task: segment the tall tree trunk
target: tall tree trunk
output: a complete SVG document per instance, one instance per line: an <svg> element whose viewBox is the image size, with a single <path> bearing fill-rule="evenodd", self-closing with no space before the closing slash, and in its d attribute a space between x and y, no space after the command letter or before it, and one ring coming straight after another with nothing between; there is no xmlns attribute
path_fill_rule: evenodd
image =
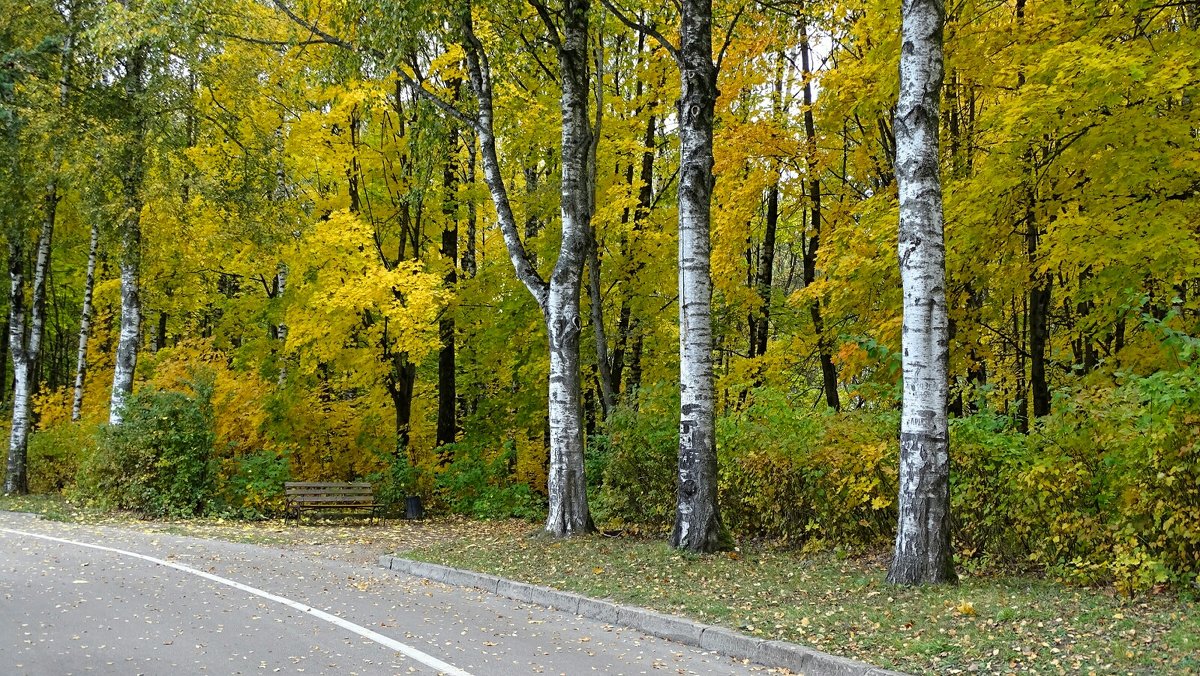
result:
<svg viewBox="0 0 1200 676"><path fill-rule="evenodd" d="M59 198L56 181L51 181L45 194L45 211L37 242L35 267L28 330L26 334L24 298L23 246L10 244L10 343L14 366L13 414L5 486L5 494L28 494L27 458L28 436L32 426L31 416L32 410L30 399L34 392L44 327L47 278L50 261L52 238Z"/></svg>
<svg viewBox="0 0 1200 676"><path fill-rule="evenodd" d="M468 279L474 278L477 271L476 249L477 227L477 211L475 199L468 199L467 204L468 209L467 220L467 230L464 250L462 254L461 265L463 272ZM466 180L469 185L474 186L476 179L477 148L475 135L471 135L468 142L468 152Z"/></svg>
<svg viewBox="0 0 1200 676"><path fill-rule="evenodd" d="M606 419L615 405L616 388L611 369L603 318L603 300L600 283L600 264L594 231L589 236L589 242L587 260L589 305L596 353L597 371L602 416Z"/></svg>
<svg viewBox="0 0 1200 676"><path fill-rule="evenodd" d="M436 445L440 447L454 442L458 431L457 418L456 364L455 353L455 319L450 310L446 310L439 320L439 333L441 344L438 360L438 410L436 430ZM452 290L457 283L458 239L458 199L457 195L458 179L457 167L458 139L457 129L452 123L448 141L449 153L443 172L443 213L445 220L442 230L441 243L441 254L448 268L443 278L443 285ZM439 466L447 466L453 459L446 453L438 453Z"/></svg>
<svg viewBox="0 0 1200 676"><path fill-rule="evenodd" d="M472 89L478 103L478 131L485 178L495 206L507 249L517 275L537 301L547 325L550 357L549 396L549 458L548 477L549 511L544 531L556 538L594 530L587 501L584 471L579 351L581 282L590 225L588 205L588 156L591 148L588 109L589 84L587 39L588 7L586 0L566 0L562 15L562 31L557 30L548 7L533 3L556 42L562 86L562 236L559 255L548 283L541 278L522 244L499 163L493 127L493 94L490 69L484 49L474 33L468 5L460 16L465 40Z"/></svg>
<svg viewBox="0 0 1200 676"><path fill-rule="evenodd" d="M88 341L90 337L93 311L93 294L95 283L95 271L99 240L99 224L93 220L91 232L83 298L76 362L76 369L71 419L77 422L81 416L88 363Z"/></svg>
<svg viewBox="0 0 1200 676"><path fill-rule="evenodd" d="M9 313L10 351L13 362L14 385L10 441L4 490L5 494L24 494L28 492L27 474L25 465L29 419L28 370L25 335L26 317L24 291L25 281L24 260L25 254L22 239L17 232L9 236L9 276L10 280Z"/></svg>
<svg viewBox="0 0 1200 676"><path fill-rule="evenodd" d="M121 246L120 268L121 288L121 317L110 404L110 425L121 425L125 402L132 392L141 335L140 271L141 263L141 229L140 216L143 204L142 185L144 177L146 118L141 100L144 88L142 80L148 50L145 45L138 45L126 60L124 86L127 104L130 108L128 123L132 136L124 142L121 176L124 212L120 224Z"/></svg>
<svg viewBox="0 0 1200 676"><path fill-rule="evenodd" d="M945 256L938 147L939 97L943 74L943 6L939 0L902 0L902 39L899 99L895 115L896 165L900 212L898 253L903 290L903 407L900 436L899 516L894 555L887 581L907 585L949 582L955 579L950 543L948 397L948 320L945 296Z"/></svg>
<svg viewBox="0 0 1200 676"><path fill-rule="evenodd" d="M634 281L644 265L640 262L631 266L624 284L624 292L618 318L617 335L611 362L611 377L614 390L620 388L624 369L628 366L629 376L625 385L625 393L631 396L631 402L636 408L636 391L640 383L641 337L639 322L632 314L631 306ZM637 202L632 214L632 232L640 232L652 206L653 193L654 160L656 152L656 116L652 114L648 119L643 141ZM627 175L627 182L633 183L632 165ZM631 251L626 241L625 254L631 257ZM623 214L623 220L629 217Z"/></svg>
<svg viewBox="0 0 1200 676"><path fill-rule="evenodd" d="M717 68L712 55L712 0L683 0L681 8L679 61L681 88L678 113L680 129L678 284L680 328L680 382L681 398L676 519L669 540L671 547L706 553L730 546L730 538L722 522L718 505L713 356L713 338L711 326L710 209L715 179L713 173L713 126L717 87Z"/></svg>
<svg viewBox="0 0 1200 676"><path fill-rule="evenodd" d="M1032 414L1035 419L1049 414L1051 398L1046 369L1047 348L1049 341L1049 313L1050 309L1052 281L1049 276L1036 272L1036 260L1040 234L1032 202L1029 206L1026 237L1028 261L1031 268L1030 275L1032 287L1029 293L1028 340L1030 356L1030 384L1032 403ZM1031 200L1035 198L1032 188L1027 196Z"/></svg>
<svg viewBox="0 0 1200 676"><path fill-rule="evenodd" d="M802 20L800 26L802 76L803 80L804 120L808 158L806 165L811 174L810 185L812 236L808 238L803 261L804 265L803 272L805 287L815 282L817 259L823 223L821 182L817 165L817 139L812 109L813 105L811 54L806 20ZM827 406L840 411L840 398L836 368L833 362L830 344L825 332L820 300L814 297L810 303L810 315L817 338L819 360L822 374L822 384Z"/></svg>

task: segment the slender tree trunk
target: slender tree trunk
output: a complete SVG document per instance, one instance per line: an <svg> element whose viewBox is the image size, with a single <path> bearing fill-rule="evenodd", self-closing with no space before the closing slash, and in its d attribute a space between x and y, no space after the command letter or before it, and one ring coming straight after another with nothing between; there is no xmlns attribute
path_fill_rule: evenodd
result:
<svg viewBox="0 0 1200 676"><path fill-rule="evenodd" d="M713 338L711 326L710 209L715 179L713 173L713 127L717 87L717 68L712 55L712 0L683 0L680 27L679 65L681 73L681 95L679 101L680 142L679 199L679 249L680 379L681 401L676 519L669 540L672 547L699 552L708 552L729 547L731 540L722 522L718 505L713 356Z"/></svg>
<svg viewBox="0 0 1200 676"><path fill-rule="evenodd" d="M633 397L632 403L636 406L636 391L640 383L641 338L638 318L632 316L632 300L634 283L644 264L639 262L631 267L624 284L624 293L618 319L616 344L611 359L611 376L614 390L620 388L624 370L628 364L629 376L625 385L625 393ZM632 232L641 232L644 221L650 213L653 199L654 160L656 151L656 115L649 115L643 141L637 203L632 215ZM627 241L625 247L626 255L631 257L631 251ZM632 184L632 166L626 178Z"/></svg>
<svg viewBox="0 0 1200 676"><path fill-rule="evenodd" d="M121 425L125 402L132 392L141 335L140 271L141 263L141 231L140 214L143 205L142 186L144 175L146 121L141 99L143 92L142 78L148 49L140 44L126 60L125 93L130 112L129 126L133 136L125 141L121 181L122 185L124 213L120 224L121 246L120 270L121 286L121 313L119 335L110 404L110 425Z"/></svg>
<svg viewBox="0 0 1200 676"><path fill-rule="evenodd" d="M477 229L477 211L474 198L467 201L468 210L467 219L467 230L464 250L462 254L461 265L463 272L468 279L474 278L477 271L476 249ZM473 134L469 139L468 146L467 173L467 184L474 186L476 179L476 170L477 154L476 139Z"/></svg>
<svg viewBox="0 0 1200 676"><path fill-rule="evenodd" d="M12 233L9 245L9 274L10 280L9 313L10 352L12 357L14 381L13 390L12 422L4 490L5 494L24 494L28 492L27 474L25 465L29 419L28 374L28 362L25 339L26 317L24 290L24 263L25 253L19 233Z"/></svg>
<svg viewBox="0 0 1200 676"><path fill-rule="evenodd" d="M593 232L590 236L587 259L588 275L588 287L591 321L597 361L597 378L599 387L602 416L606 419L615 405L616 394L615 382L612 375L603 320L602 297L600 283L600 263L597 251L598 246Z"/></svg>
<svg viewBox="0 0 1200 676"><path fill-rule="evenodd" d="M81 416L88 363L88 341L90 337L93 311L93 294L95 282L95 271L99 240L99 224L94 221L91 227L91 234L83 297L83 301L76 361L76 370L71 420L78 421Z"/></svg>
<svg viewBox="0 0 1200 676"><path fill-rule="evenodd" d="M521 241L499 163L493 127L491 74L485 51L473 31L469 5L461 15L472 88L478 103L478 128L485 180L491 193L508 252L517 275L539 304L547 324L550 358L549 395L549 458L548 477L549 511L544 531L556 538L594 530L587 501L584 473L579 351L581 322L579 306L583 266L586 258L590 221L588 190L588 157L591 145L588 109L589 86L587 37L588 3L584 0L567 0L561 14L562 30L557 30L548 7L534 3L557 44L562 90L562 236L560 250L549 283L541 279Z"/></svg>
<svg viewBox="0 0 1200 676"><path fill-rule="evenodd" d="M903 407L900 438L899 517L894 556L888 575L888 582L906 585L951 582L955 577L950 546L949 447L947 407L948 323L945 296L945 257L938 146L939 93L943 75L942 55L944 7L939 0L902 0L902 39L899 99L895 115L896 169L900 205L899 256L904 302L903 327Z"/></svg>
<svg viewBox="0 0 1200 676"><path fill-rule="evenodd" d="M439 320L439 333L441 344L438 361L438 411L436 431L436 445L440 447L454 442L458 431L457 410L455 335L455 318L448 309ZM449 152L443 173L443 214L446 220L443 226L441 240L441 254L448 269L443 278L443 285L452 290L457 283L458 239L458 199L457 195L458 179L457 167L458 139L457 128L452 126L448 142ZM439 466L447 466L453 459L446 453L438 453Z"/></svg>
<svg viewBox="0 0 1200 676"><path fill-rule="evenodd" d="M817 260L823 223L821 182L817 165L817 140L813 107L811 52L806 20L802 20L800 26L802 76L803 80L804 120L808 157L807 166L811 174L810 187L812 236L808 238L804 259L804 282L806 287L815 281ZM824 320L819 299L813 298L810 304L810 315L817 338L819 360L822 374L822 384L827 406L840 411L840 398L836 368L833 362L830 342L825 334Z"/></svg>

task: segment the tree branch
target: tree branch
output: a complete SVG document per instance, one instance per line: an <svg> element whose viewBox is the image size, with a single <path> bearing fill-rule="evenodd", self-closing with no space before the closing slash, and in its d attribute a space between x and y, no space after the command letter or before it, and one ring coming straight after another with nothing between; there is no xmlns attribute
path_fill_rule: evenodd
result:
<svg viewBox="0 0 1200 676"><path fill-rule="evenodd" d="M680 62L680 55L678 50L665 36L652 26L630 18L610 0L601 0L601 3L623 23L633 30L649 36L653 38L674 58L677 63Z"/></svg>

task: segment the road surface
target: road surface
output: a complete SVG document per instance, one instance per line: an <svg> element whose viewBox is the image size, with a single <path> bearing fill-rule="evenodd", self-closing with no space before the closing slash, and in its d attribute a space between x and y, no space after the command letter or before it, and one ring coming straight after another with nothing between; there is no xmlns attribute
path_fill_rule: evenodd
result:
<svg viewBox="0 0 1200 676"><path fill-rule="evenodd" d="M131 674L422 674L762 674L768 670L626 629L472 590L399 575L370 566L328 559L284 549L142 532L135 529L49 522L30 515L0 512L0 671L10 675Z"/></svg>

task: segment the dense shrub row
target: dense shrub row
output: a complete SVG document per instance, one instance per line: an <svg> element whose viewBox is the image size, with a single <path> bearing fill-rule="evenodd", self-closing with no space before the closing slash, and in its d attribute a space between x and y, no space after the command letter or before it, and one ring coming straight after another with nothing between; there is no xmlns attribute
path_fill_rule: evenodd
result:
<svg viewBox="0 0 1200 676"><path fill-rule="evenodd" d="M1030 568L1082 583L1115 583L1130 590L1163 584L1188 585L1200 581L1200 373L1196 365L1142 376L1128 374L1083 388L1057 400L1054 414L1041 419L1029 435L1019 433L1008 417L987 410L951 422L954 542L963 564L977 569ZM765 538L811 548L885 548L894 536L898 411L867 407L839 414L820 409L799 410L782 393L760 389L719 419L720 488L724 519L739 538ZM40 492L64 491L101 508L130 510L149 516L187 516L216 513L253 518L281 513L283 483L292 477L309 478L321 468L297 468L287 444L235 448L214 412L212 377L196 379L184 392L145 388L130 400L123 425L114 429L59 423L33 435L30 450L32 488ZM423 495L433 508L480 518L540 518L546 503L541 439L464 440L446 450L447 464L414 466L383 453L373 461L378 471L360 474L376 484L381 501L393 505L412 493ZM668 529L673 518L677 396L667 388L644 390L638 408L618 408L589 443L587 467L594 514L600 527Z"/></svg>
<svg viewBox="0 0 1200 676"><path fill-rule="evenodd" d="M1080 583L1112 582L1131 590L1166 584L1200 584L1200 370L1191 368L1142 377L1123 375L1120 385L1084 389L1057 404L1059 411L1043 420L1029 435L1018 433L1010 419L986 411L951 422L952 496L956 547L965 565L981 568L1035 568ZM797 412L777 393L758 392L748 406L719 420L721 505L726 522L739 536L772 538L810 547L875 547L888 545L894 536L898 415L895 411ZM645 403L640 413L624 410L611 417L599 471L598 515L610 523L633 522L667 529L673 517L674 419Z"/></svg>

